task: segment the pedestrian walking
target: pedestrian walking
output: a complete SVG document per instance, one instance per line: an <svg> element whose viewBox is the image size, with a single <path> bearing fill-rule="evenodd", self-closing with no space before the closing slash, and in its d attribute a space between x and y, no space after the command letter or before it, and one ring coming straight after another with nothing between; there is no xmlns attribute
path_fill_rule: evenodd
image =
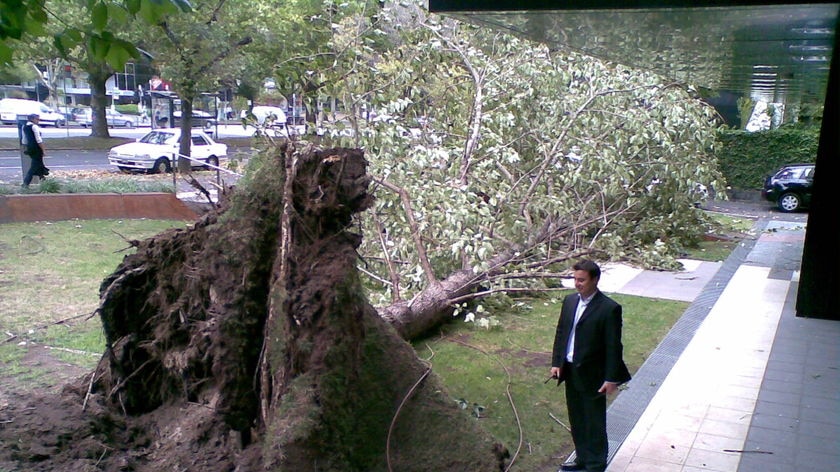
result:
<svg viewBox="0 0 840 472"><path fill-rule="evenodd" d="M22 144L24 148L24 152L30 159L30 164L29 169L24 178L22 186L28 188L34 176L44 179L49 174L49 170L44 164L44 160L45 150L40 127L38 125L41 117L37 114L30 114L28 117L28 122L24 125L23 130Z"/></svg>

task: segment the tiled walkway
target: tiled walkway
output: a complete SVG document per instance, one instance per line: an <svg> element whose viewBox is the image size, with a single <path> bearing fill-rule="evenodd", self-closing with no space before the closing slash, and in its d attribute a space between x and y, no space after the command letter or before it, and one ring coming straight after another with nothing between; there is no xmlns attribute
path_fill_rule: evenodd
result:
<svg viewBox="0 0 840 472"><path fill-rule="evenodd" d="M794 304L804 233L804 224L780 221L764 222L761 235L754 245L737 249L705 286L688 310L610 408L608 421L612 456L609 472L656 471L684 471L753 472L776 471L837 471L840 465L840 322L795 318ZM639 277L621 283L621 292Z"/></svg>

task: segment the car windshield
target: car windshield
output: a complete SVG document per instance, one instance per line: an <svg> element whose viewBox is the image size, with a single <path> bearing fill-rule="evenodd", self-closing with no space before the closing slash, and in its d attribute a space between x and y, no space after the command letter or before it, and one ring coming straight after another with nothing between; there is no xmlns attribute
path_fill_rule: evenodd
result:
<svg viewBox="0 0 840 472"><path fill-rule="evenodd" d="M795 167L791 168L787 168L782 170L777 174L776 178L782 180L804 179L812 176L813 171L811 167Z"/></svg>
<svg viewBox="0 0 840 472"><path fill-rule="evenodd" d="M167 144L167 140L168 141L174 138L174 134L170 132L152 131L140 139L139 142L143 143L156 144Z"/></svg>

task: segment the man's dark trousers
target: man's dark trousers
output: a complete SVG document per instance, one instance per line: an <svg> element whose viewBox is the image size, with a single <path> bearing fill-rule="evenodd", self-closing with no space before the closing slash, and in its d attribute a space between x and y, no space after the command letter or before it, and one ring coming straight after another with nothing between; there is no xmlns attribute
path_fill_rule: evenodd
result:
<svg viewBox="0 0 840 472"><path fill-rule="evenodd" d="M608 448L606 425L606 395L594 391L583 382L577 369L570 363L566 362L563 366L565 377L567 404L573 439L576 446L576 462L585 465L587 472L602 472L606 469Z"/></svg>
<svg viewBox="0 0 840 472"><path fill-rule="evenodd" d="M45 167L43 159L43 153L39 147L36 147L29 151L29 156L31 160L29 169L23 180L23 184L26 186L30 185L33 178L36 175L43 178L45 174L44 171Z"/></svg>

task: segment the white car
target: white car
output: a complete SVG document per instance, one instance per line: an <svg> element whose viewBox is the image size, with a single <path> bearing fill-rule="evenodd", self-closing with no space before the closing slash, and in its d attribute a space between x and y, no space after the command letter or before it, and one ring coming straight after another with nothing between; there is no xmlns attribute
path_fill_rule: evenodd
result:
<svg viewBox="0 0 840 472"><path fill-rule="evenodd" d="M25 120L27 115L36 114L40 117L40 125L60 127L66 125L66 119L64 115L56 112L42 103L36 101L11 98L5 98L0 100L0 120L4 124L16 124L19 116Z"/></svg>
<svg viewBox="0 0 840 472"><path fill-rule="evenodd" d="M251 112L256 119L258 124L270 126L285 127L287 121L287 117L285 112L282 108L270 106L254 106L251 111Z"/></svg>
<svg viewBox="0 0 840 472"><path fill-rule="evenodd" d="M114 147L110 150L108 155L109 163L123 171L144 170L156 173L170 172L177 163L177 159L181 134L181 129L159 129L150 132L133 143L129 143ZM192 167L202 167L206 164L218 166L220 160L227 157L227 145L215 142L210 136L200 130L192 130L191 136L192 140L191 149Z"/></svg>

